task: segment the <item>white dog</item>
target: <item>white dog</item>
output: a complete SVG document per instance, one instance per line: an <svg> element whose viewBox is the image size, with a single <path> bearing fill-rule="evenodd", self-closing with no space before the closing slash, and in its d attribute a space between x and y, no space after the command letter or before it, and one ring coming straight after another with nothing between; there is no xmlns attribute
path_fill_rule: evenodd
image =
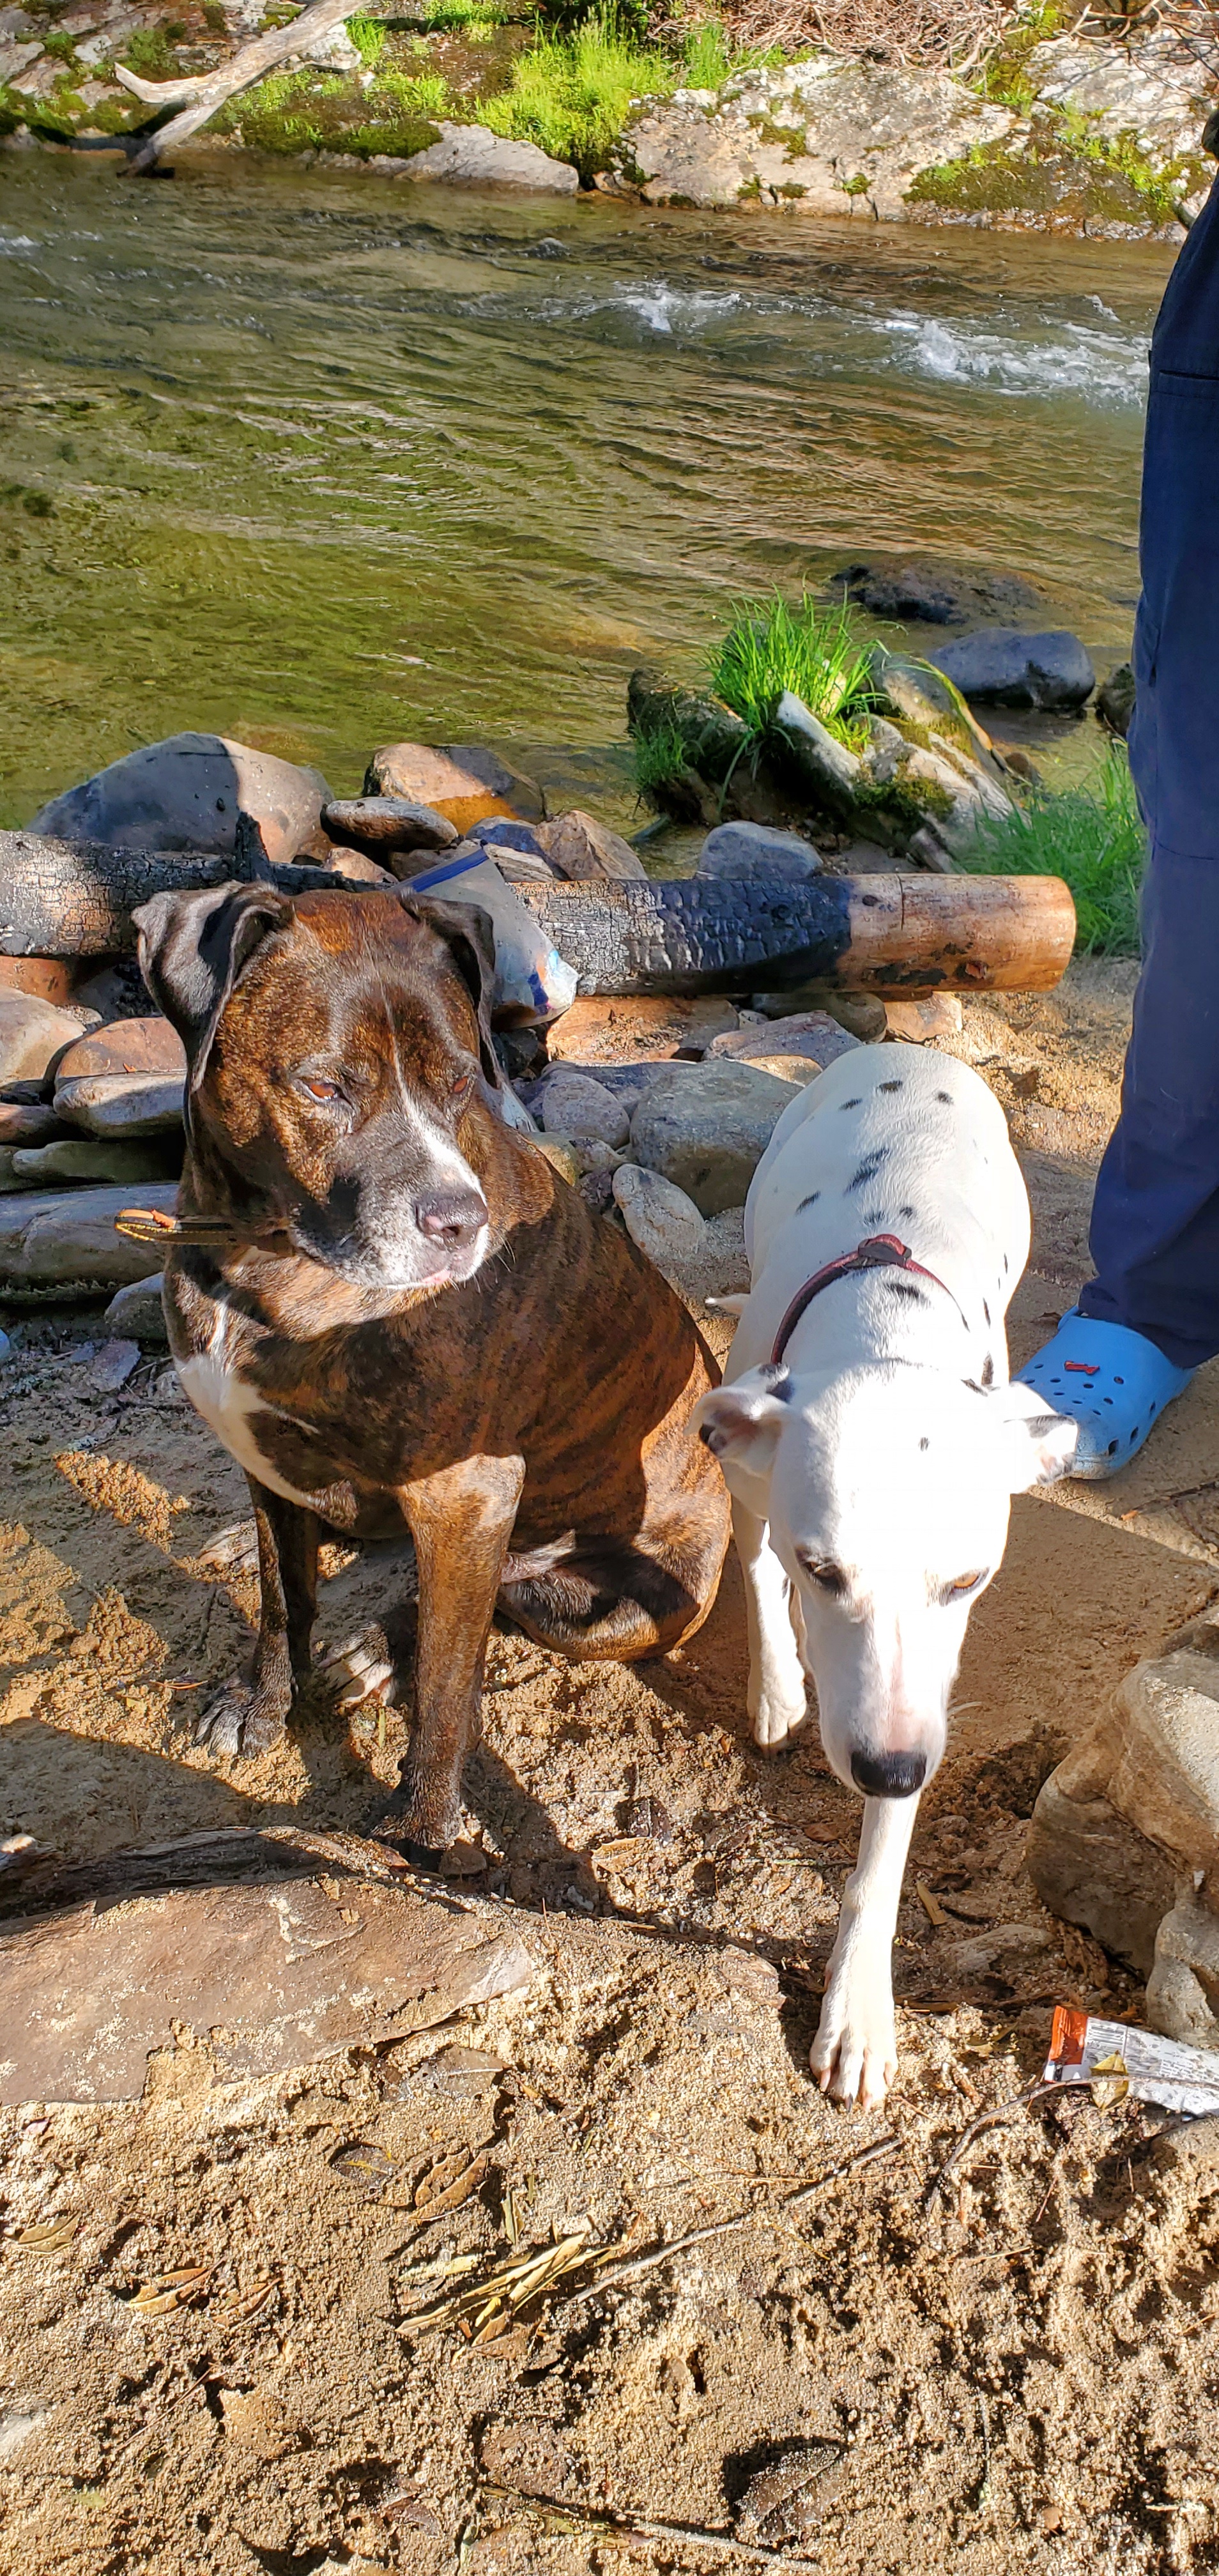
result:
<svg viewBox="0 0 1219 2576"><path fill-rule="evenodd" d="M884 1046L847 1053L804 1090L782 1115L750 1188L745 1221L751 1275L722 1388L703 1397L693 1420L724 1468L746 1588L750 1655L748 1706L757 1743L774 1749L805 1721L807 1673L815 1681L823 1745L836 1776L865 1795L859 1859L846 1887L811 2064L824 2090L875 2105L897 2072L890 1953L918 1794L943 1757L948 1704L971 1607L997 1571L1006 1543L1011 1495L1067 1472L1077 1428L1008 1376L1004 1315L1030 1248L1029 1205L999 1104L977 1074L931 1049Z"/></svg>

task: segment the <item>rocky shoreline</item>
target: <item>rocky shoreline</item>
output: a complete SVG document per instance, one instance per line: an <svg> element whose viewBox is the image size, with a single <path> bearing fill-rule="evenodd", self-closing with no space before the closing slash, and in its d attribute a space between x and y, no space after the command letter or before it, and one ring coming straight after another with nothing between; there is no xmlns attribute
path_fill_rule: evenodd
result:
<svg viewBox="0 0 1219 2576"><path fill-rule="evenodd" d="M398 32L408 21L358 21L378 31L372 51L336 19L293 54L283 11L263 20L259 0L206 0L175 19L121 0L80 0L61 14L33 1L0 9L0 137L5 149L116 150L143 167L157 162L159 129L176 153L180 124L193 152L270 151L305 167L367 168L385 179L564 195L592 189L652 205L771 210L868 222L968 223L1120 239L1179 239L1204 202L1214 168L1202 138L1214 105L1214 80L1170 27L1115 43L1063 33L1016 51L970 83L941 70L814 50L776 67L740 69L713 87L681 86L633 99L601 146L564 159L500 114L519 48L508 30L498 52ZM277 66L187 137L200 92L236 84L232 66L255 35Z"/></svg>

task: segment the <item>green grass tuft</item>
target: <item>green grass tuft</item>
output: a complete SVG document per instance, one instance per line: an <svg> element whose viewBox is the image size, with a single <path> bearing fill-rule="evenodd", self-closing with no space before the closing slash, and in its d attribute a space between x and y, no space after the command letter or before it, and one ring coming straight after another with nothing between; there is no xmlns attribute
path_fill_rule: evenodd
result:
<svg viewBox="0 0 1219 2576"><path fill-rule="evenodd" d="M567 34L552 36L540 31L532 47L514 61L510 88L499 95L479 102L478 120L501 135L534 143L553 158L573 164L586 186L606 167L635 100L645 95L669 95L677 83L677 67L655 48L639 44L611 11L590 17Z"/></svg>
<svg viewBox="0 0 1219 2576"><path fill-rule="evenodd" d="M858 639L848 606L826 609L805 594L793 610L776 591L768 601L742 603L708 667L713 690L746 722L754 739L761 742L772 726L777 702L785 691L792 690L831 732L856 748L861 735L860 718L875 696L868 647Z"/></svg>
<svg viewBox="0 0 1219 2576"><path fill-rule="evenodd" d="M1114 746L1107 754L1093 785L1056 793L1042 788L1008 821L986 823L970 852L957 858L957 867L976 872L1004 874L1045 873L1063 877L1075 899L1078 921L1076 948L1080 954L1136 955L1139 950L1139 897L1146 856L1146 838L1124 749Z"/></svg>
<svg viewBox="0 0 1219 2576"><path fill-rule="evenodd" d="M375 70L380 62L386 46L387 32L384 21L358 12L345 21L347 33L358 54L364 70Z"/></svg>
<svg viewBox="0 0 1219 2576"><path fill-rule="evenodd" d="M637 732L632 736L636 786L640 795L657 804L660 800L660 791L682 777L687 768L687 749L681 732L675 723L661 723L650 729Z"/></svg>

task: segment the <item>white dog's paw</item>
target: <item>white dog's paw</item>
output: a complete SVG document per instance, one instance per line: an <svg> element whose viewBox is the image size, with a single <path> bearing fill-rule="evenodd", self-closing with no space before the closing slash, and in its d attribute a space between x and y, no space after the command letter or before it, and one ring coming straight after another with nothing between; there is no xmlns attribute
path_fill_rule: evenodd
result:
<svg viewBox="0 0 1219 2576"><path fill-rule="evenodd" d="M856 2102L864 2109L879 2107L897 2074L897 2043L891 1990L888 1974L864 1974L858 1966L852 1975L832 1978L824 1999L818 2029L810 2050L810 2067L822 2090L845 2102Z"/></svg>
<svg viewBox="0 0 1219 2576"><path fill-rule="evenodd" d="M807 1701L802 1688L798 1694L788 1694L777 1691L762 1692L749 1710L754 1740L762 1749L776 1750L804 1725L807 1715Z"/></svg>
<svg viewBox="0 0 1219 2576"><path fill-rule="evenodd" d="M387 1707L395 1705L396 1683L394 1665L389 1658L384 1631L375 1626L353 1635L328 1650L322 1659L322 1669L335 1690L337 1707L344 1714L350 1714L368 1701L379 1701Z"/></svg>

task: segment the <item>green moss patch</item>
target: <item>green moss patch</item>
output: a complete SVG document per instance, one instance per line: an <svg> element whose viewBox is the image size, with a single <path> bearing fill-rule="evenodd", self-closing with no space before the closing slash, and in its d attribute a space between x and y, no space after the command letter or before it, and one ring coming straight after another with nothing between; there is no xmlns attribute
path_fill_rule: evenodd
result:
<svg viewBox="0 0 1219 2576"><path fill-rule="evenodd" d="M1105 137L1091 117L1047 109L1034 115L1027 140L1013 147L1001 142L974 146L966 157L919 172L906 194L906 203L963 215L989 214L1080 232L1115 224L1141 233L1173 224L1181 199L1209 186L1207 165L1191 158L1158 172L1142 153L1134 136Z"/></svg>

